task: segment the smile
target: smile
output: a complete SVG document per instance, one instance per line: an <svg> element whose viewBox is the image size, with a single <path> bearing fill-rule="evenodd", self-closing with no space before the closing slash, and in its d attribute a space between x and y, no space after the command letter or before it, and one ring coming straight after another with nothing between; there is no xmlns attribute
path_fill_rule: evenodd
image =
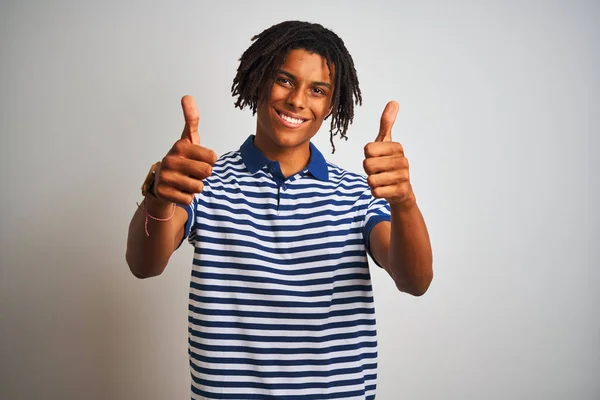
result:
<svg viewBox="0 0 600 400"><path fill-rule="evenodd" d="M299 126L307 120L305 119L299 119L285 114L277 110L275 110L279 118L279 119L285 126L293 128Z"/></svg>

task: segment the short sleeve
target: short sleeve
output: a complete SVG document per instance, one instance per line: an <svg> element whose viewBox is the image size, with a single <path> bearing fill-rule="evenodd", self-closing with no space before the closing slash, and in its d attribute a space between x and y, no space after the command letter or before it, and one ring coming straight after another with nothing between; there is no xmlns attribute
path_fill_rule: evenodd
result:
<svg viewBox="0 0 600 400"><path fill-rule="evenodd" d="M363 237L367 251L376 264L377 262L372 256L370 249L370 235L372 230L378 222L391 221L390 208L388 202L384 199L378 199L372 196L369 190L369 201L365 217L363 229Z"/></svg>
<svg viewBox="0 0 600 400"><path fill-rule="evenodd" d="M177 204L177 206L186 210L188 217L184 229L184 233L178 246L178 249L186 238L187 238L190 243L193 243L194 241L195 232L191 230L194 224L195 216L195 210L197 209L197 205L198 201L196 196L192 203L188 205L183 205Z"/></svg>

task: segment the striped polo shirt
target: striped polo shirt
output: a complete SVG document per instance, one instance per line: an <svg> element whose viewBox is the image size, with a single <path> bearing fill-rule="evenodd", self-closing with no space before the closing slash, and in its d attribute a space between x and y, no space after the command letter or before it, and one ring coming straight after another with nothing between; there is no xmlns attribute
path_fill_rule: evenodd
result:
<svg viewBox="0 0 600 400"><path fill-rule="evenodd" d="M385 200L373 198L364 176L349 172L326 161L314 145L310 145L310 161L305 169L287 178L283 176L278 162L269 160L255 146L252 134L239 149L222 155L214 166L212 175L204 181L204 189L187 208L186 235L195 248L189 295L189 326L188 330L192 399L316 399L371 399L375 397L377 370L377 345L375 310L367 256L369 234L376 223L390 220L389 206Z"/></svg>

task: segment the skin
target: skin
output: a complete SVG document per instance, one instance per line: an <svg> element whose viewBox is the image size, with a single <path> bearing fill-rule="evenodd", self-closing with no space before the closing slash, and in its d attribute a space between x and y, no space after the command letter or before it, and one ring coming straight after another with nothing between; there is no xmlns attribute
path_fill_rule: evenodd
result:
<svg viewBox="0 0 600 400"><path fill-rule="evenodd" d="M137 209L129 225L126 259L133 275L141 279L160 275L166 267L171 256L179 244L183 236L187 215L186 211L174 204L191 204L195 193L200 193L204 187L202 181L212 173L212 165L218 160L215 152L200 145L200 137L198 132L199 114L194 99L190 96L184 96L181 101L185 123L181 137L173 146L161 161L161 166L156 173L154 188L155 197L147 196L140 205L150 214L158 218L168 218L175 209L173 217L167 221L148 220L149 237L145 233L145 216L143 210Z"/></svg>
<svg viewBox="0 0 600 400"><path fill-rule="evenodd" d="M431 246L425 223L417 204L410 180L408 162L401 144L392 140L392 129L399 107L394 101L388 103L381 117L379 131L374 141L365 145L363 166L368 177L367 181L375 198L383 198L390 204L391 222L379 222L372 230L370 239L372 256L391 276L399 290L417 296L426 292L433 278ZM257 123L255 144L268 158L279 162L285 176L293 175L305 167L310 157L310 142L331 110L334 71L330 71L324 59L319 55L298 49L290 51L276 76L268 97L262 99L257 109ZM198 131L199 116L194 99L186 95L182 100L185 126L181 137L162 160L162 164L156 175L155 188L156 197L147 197L142 204L151 215L164 219L173 212L174 203L191 204L194 194L203 190L202 180L209 176L217 156L213 151L201 146ZM176 207L174 216L167 222L148 221L149 237L144 234L145 217L141 210L137 210L130 224L126 257L133 275L142 278L159 275L165 268L171 255L181 240L187 215L183 209ZM281 118L283 114L303 121L299 124L287 122Z"/></svg>
<svg viewBox="0 0 600 400"><path fill-rule="evenodd" d="M391 222L380 222L373 228L370 239L372 255L391 276L399 290L417 296L423 295L429 287L433 278L432 259L432 250L426 225L418 206L410 181L409 164L401 144L392 140L392 130L399 108L396 102L392 101L387 104L381 117L379 133L375 141L367 144L364 149L365 158L363 166L368 176L367 181L375 198L383 198L389 203L391 211Z"/></svg>
<svg viewBox="0 0 600 400"><path fill-rule="evenodd" d="M255 140L255 145L270 159L279 161L284 175L289 176L301 170L308 162L310 155L309 147L310 139L316 135L326 116L330 113L333 90L333 81L328 67L324 58L317 54L312 54L304 50L291 50L276 75L268 98L261 100L257 109L257 124ZM284 114L305 121L296 127L286 126L279 114Z"/></svg>

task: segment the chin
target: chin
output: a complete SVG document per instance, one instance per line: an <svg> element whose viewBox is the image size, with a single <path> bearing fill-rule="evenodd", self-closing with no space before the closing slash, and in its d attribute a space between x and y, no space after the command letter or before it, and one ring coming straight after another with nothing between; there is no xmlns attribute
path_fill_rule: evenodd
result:
<svg viewBox="0 0 600 400"><path fill-rule="evenodd" d="M273 143L278 147L283 149L286 148L293 148L297 147L301 145L305 142L310 139L294 137L293 135L287 135L284 133L278 132L274 132L270 136Z"/></svg>
<svg viewBox="0 0 600 400"><path fill-rule="evenodd" d="M282 147L295 147L299 146L308 142L315 136L316 132L313 133L307 130L309 129L297 130L298 129L291 130L279 127L274 127L272 133L272 137L275 142Z"/></svg>

